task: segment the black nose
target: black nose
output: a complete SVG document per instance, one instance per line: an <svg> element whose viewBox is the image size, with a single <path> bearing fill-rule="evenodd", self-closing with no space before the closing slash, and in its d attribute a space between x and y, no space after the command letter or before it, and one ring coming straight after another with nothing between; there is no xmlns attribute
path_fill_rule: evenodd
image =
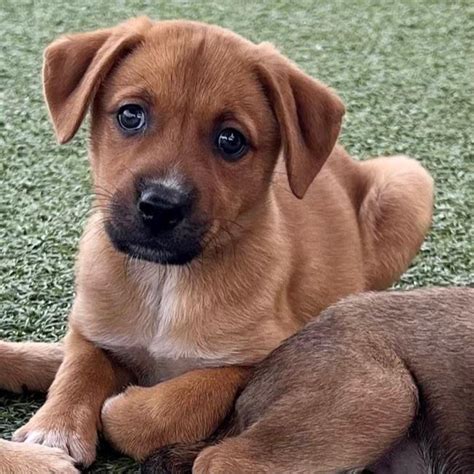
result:
<svg viewBox="0 0 474 474"><path fill-rule="evenodd" d="M137 205L139 212L144 223L156 232L170 230L177 226L185 217L189 210L191 201L189 193L172 188L159 184L153 184L146 187L140 194Z"/></svg>

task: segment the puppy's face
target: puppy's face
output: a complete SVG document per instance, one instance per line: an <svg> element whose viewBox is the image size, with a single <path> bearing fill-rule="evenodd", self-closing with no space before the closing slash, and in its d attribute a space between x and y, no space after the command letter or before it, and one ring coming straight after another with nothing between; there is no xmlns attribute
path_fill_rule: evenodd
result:
<svg viewBox="0 0 474 474"><path fill-rule="evenodd" d="M144 42L118 64L99 90L92 112L92 164L98 193L102 189L109 212L106 229L116 248L138 257L162 263L187 263L199 254L213 237L225 238L228 232L237 232L240 228L234 224L243 213L248 213L265 200L280 143L279 129L267 99L249 61L245 58L243 45L234 38L223 37L193 25L176 30L173 26L155 28Z"/></svg>
<svg viewBox="0 0 474 474"><path fill-rule="evenodd" d="M74 44L59 40L48 48L45 59L45 91L52 118L60 141L67 141L74 133L83 117L87 103L91 101L91 162L99 207L105 210L105 227L114 247L132 256L163 264L185 264L201 254L207 246L223 244L237 232L242 232L241 220L251 221L268 202L272 173L282 145L285 151L291 187L300 198L334 145L343 109L335 96L292 66L273 50L257 46L223 29L191 22L172 22L154 23L141 18L112 29L77 36ZM64 72L69 56L77 57L70 66L77 69L67 85L54 84L53 72L60 61ZM307 143L320 126L327 127L313 143ZM310 131L308 120L312 120L316 131ZM304 103L318 105L310 111ZM81 69L77 56L84 56ZM61 86L66 97L61 101Z"/></svg>

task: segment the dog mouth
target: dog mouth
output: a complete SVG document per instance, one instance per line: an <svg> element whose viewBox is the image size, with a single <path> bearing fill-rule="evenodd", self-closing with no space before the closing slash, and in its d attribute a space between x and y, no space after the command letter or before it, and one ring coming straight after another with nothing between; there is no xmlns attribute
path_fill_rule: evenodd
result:
<svg viewBox="0 0 474 474"><path fill-rule="evenodd" d="M181 250L178 252L156 247L152 247L140 244L130 243L125 248L123 247L119 250L130 256L130 257L154 263L170 265L184 265L189 263L197 257L198 257L201 252L200 248L187 249L186 251Z"/></svg>
<svg viewBox="0 0 474 474"><path fill-rule="evenodd" d="M135 228L128 229L122 225L114 224L111 220L105 223L106 233L115 249L133 259L137 259L159 264L168 265L185 265L189 263L199 256L203 250L203 238L206 232L206 227L196 225L190 226L157 236L148 234Z"/></svg>

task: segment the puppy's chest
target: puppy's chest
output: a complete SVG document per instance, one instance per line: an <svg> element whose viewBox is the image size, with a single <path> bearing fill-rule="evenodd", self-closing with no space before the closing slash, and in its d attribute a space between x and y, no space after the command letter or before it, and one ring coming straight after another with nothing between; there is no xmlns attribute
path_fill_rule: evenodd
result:
<svg viewBox="0 0 474 474"><path fill-rule="evenodd" d="M212 303L203 295L196 296L182 285L177 278L168 275L168 278L150 282L142 288L134 314L121 314L122 323L109 330L106 336L100 338L96 342L133 371L142 385L151 385L163 380L168 379L197 368L225 365L232 362L226 358L227 352L206 333L206 321L212 313L210 309Z"/></svg>
<svg viewBox="0 0 474 474"><path fill-rule="evenodd" d="M115 346L104 346L112 355L132 372L141 386L151 386L163 381L176 377L188 371L213 365L206 360L198 358L186 357L175 358L158 356L146 347L134 346L126 348L119 348Z"/></svg>

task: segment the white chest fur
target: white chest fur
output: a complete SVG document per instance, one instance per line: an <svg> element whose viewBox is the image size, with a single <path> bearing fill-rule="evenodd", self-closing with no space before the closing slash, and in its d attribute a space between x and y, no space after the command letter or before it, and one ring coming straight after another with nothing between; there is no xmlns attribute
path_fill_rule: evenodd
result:
<svg viewBox="0 0 474 474"><path fill-rule="evenodd" d="M114 310L119 316L113 318L113 325L110 318L102 319L91 319L83 327L82 331L99 346L107 350L136 373L141 384L147 385L176 376L193 369L209 366L219 366L238 361L228 359L228 354L221 345L213 345L203 337L197 337L191 328L203 324L213 305L203 293L196 295L189 281L189 269L178 267L166 267L138 262L129 266L129 278L134 281L136 289L134 310L130 311L129 307L123 312L119 301ZM200 324L194 324L199 319Z"/></svg>

